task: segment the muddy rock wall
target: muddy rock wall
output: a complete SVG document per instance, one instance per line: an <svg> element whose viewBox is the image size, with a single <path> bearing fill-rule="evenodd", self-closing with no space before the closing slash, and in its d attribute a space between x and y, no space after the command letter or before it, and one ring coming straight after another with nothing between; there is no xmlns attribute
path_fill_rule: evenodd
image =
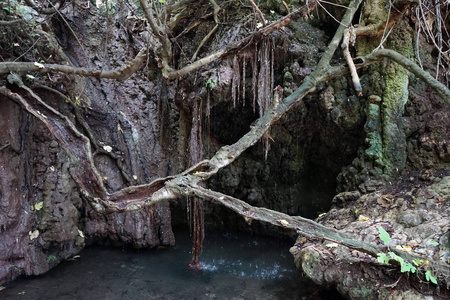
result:
<svg viewBox="0 0 450 300"><path fill-rule="evenodd" d="M85 239L81 217L84 211L82 201L75 185L70 176L70 158L59 148L58 144L36 119L23 112L19 106L8 99L0 98L0 133L2 145L10 145L3 149L0 158L1 175L0 198L0 225L0 281L4 282L12 279L21 274L34 275L43 273L63 259L67 259L80 251L85 246Z"/></svg>

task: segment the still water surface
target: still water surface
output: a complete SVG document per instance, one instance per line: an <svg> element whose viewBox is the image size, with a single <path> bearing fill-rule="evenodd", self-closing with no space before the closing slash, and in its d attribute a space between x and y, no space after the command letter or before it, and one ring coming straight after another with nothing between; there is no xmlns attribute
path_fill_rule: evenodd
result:
<svg viewBox="0 0 450 300"><path fill-rule="evenodd" d="M6 290L0 291L0 299L150 299L313 299L338 299L336 294L327 293L306 280L294 266L293 258L288 251L293 242L243 233L207 232L201 260L204 270L198 271L187 270L186 265L190 259L191 241L188 230L175 231L177 246L164 249L140 250L91 246L82 251L78 259L63 263L43 276L21 278L5 286Z"/></svg>

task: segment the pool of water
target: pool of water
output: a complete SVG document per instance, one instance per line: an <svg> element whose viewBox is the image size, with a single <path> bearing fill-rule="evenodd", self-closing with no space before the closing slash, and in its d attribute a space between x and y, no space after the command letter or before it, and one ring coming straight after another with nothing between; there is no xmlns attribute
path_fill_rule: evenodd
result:
<svg viewBox="0 0 450 300"><path fill-rule="evenodd" d="M293 258L288 251L293 242L243 233L207 232L201 259L203 270L188 270L185 265L190 261L191 239L187 230L179 230L175 232L177 244L174 248L139 250L93 246L87 248L80 253L80 257L73 261L64 262L44 275L33 277L23 277L5 285L5 289L0 292L0 299L155 299L306 299L339 299L337 294L330 294L304 278L294 266Z"/></svg>

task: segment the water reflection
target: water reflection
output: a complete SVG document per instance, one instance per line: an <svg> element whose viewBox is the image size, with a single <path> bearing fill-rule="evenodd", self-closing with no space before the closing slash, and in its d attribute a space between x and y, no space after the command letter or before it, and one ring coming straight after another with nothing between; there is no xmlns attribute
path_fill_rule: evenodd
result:
<svg viewBox="0 0 450 300"><path fill-rule="evenodd" d="M24 278L19 279L7 285L5 290L0 291L0 298L5 299L175 299L326 299L337 299L326 295L320 289L304 279L299 271L294 268L292 256L287 252L293 242L244 234L207 232L204 249L201 259L204 270L188 270L185 265L190 261L190 250L191 240L186 230L180 230L176 232L177 245L173 248L146 250L138 250L100 247L96 246L85 249L77 260L63 263L43 276Z"/></svg>

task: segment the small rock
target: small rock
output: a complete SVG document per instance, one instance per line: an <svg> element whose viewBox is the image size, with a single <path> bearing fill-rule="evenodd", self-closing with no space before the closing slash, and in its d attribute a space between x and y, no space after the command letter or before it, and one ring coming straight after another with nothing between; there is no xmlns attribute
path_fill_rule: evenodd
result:
<svg viewBox="0 0 450 300"><path fill-rule="evenodd" d="M413 212L405 212L405 213L398 216L397 221L402 224L406 226L404 227L414 227L419 225L422 224L423 221L420 215L412 213Z"/></svg>

